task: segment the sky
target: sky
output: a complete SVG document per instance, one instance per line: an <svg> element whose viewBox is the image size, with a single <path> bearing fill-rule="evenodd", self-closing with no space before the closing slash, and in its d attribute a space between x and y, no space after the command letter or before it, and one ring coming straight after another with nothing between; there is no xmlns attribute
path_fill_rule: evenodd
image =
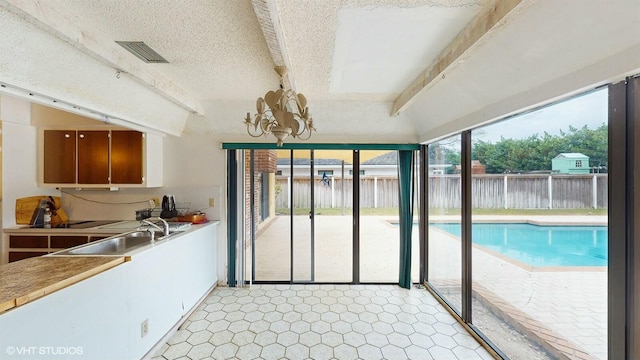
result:
<svg viewBox="0 0 640 360"><path fill-rule="evenodd" d="M608 123L608 89L604 88L593 92L542 108L542 109L516 116L472 131L472 140L478 140L489 141L493 143L500 141L501 135L505 138L520 139L536 134L543 135L545 131L553 135L559 134L560 130L568 132L569 126L581 128L585 125L592 129Z"/></svg>

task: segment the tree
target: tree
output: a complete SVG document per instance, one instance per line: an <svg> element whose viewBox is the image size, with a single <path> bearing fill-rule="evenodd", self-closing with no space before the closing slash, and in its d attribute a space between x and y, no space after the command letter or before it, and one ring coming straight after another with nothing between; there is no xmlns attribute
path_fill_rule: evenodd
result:
<svg viewBox="0 0 640 360"><path fill-rule="evenodd" d="M605 123L595 129L589 129L586 125L580 129L570 126L568 132L560 131L560 135L552 135L546 132L542 136L535 134L523 139L502 139L494 144L490 142L482 141L475 142L472 149L472 159L478 160L485 165L487 173L499 173L526 172L544 170L551 170L551 160L561 153L574 152L582 153L590 157L590 166L608 166L608 128Z"/></svg>
<svg viewBox="0 0 640 360"><path fill-rule="evenodd" d="M454 173L455 166L461 164L461 148L460 137L458 136L440 141L429 146L429 151L428 156L429 160L429 164L450 165L443 171L448 174Z"/></svg>

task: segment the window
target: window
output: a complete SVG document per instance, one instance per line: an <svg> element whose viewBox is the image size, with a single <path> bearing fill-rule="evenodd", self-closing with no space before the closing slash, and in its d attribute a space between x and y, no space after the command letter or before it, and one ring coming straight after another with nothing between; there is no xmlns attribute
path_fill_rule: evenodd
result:
<svg viewBox="0 0 640 360"><path fill-rule="evenodd" d="M276 173L276 175L282 175L282 170L277 170Z"/></svg>
<svg viewBox="0 0 640 360"><path fill-rule="evenodd" d="M462 219L461 176L459 172L447 177L435 176L435 172L443 169L449 166L461 166L461 135L458 134L429 145L428 152L428 166L434 170L434 175L427 174L428 178L428 202L429 229L428 274L430 283L447 299L457 312L461 313L462 305L462 266L461 223Z"/></svg>
<svg viewBox="0 0 640 360"><path fill-rule="evenodd" d="M333 170L318 170L317 175L322 176L327 175L325 176L329 176L333 175Z"/></svg>
<svg viewBox="0 0 640 360"><path fill-rule="evenodd" d="M514 349L534 349L534 344L527 344L530 338L522 336L522 342L505 338L500 329L514 328L558 336L569 349L580 347L582 352L595 359L607 359L608 307L607 309L608 229L606 222L594 222L590 214L594 212L606 219L608 202L607 187L609 175L581 176L548 175L554 154L580 152L583 147L592 147L588 156L598 162L608 164L608 90L600 90L550 105L545 108L512 117L500 122L472 130L472 156L485 166L485 174L473 173L471 202L472 322L488 338L511 358L532 358L536 356L519 353ZM547 220L533 224L529 222L505 223L500 221L500 214L508 208L509 213L537 219L527 211L535 208L538 214L548 215ZM589 118L570 117L560 126L559 116L589 107L595 115ZM564 226L560 214L570 214L583 220L580 226ZM568 169L573 163L577 169L587 167L589 160L583 157L565 159ZM460 226L455 223L438 225L450 236L460 236ZM540 149L556 146L556 150L546 153L529 150L532 137ZM524 118L535 122L536 129L528 129L522 126ZM536 343L545 350L553 346L546 339ZM531 172L525 176L504 174L514 170ZM497 306L501 309L500 314L490 311ZM588 326L589 332L575 331ZM587 145L591 138L596 139L593 145ZM580 129L573 132L559 129Z"/></svg>
<svg viewBox="0 0 640 360"><path fill-rule="evenodd" d="M360 176L366 175L365 174L365 170L359 170L359 172ZM353 170L349 170L349 175L353 175Z"/></svg>

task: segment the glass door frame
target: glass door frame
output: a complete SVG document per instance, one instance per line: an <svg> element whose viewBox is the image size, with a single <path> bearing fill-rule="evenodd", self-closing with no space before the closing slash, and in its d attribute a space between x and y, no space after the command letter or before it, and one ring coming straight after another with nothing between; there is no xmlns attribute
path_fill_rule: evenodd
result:
<svg viewBox="0 0 640 360"><path fill-rule="evenodd" d="M290 284L300 284L315 283L315 197L314 174L314 149L309 149L310 170L309 174L310 184L310 209L309 213L310 225L310 281L295 280L294 271L295 265L294 261L295 255L295 249L294 222L293 220L295 215L294 210L294 193L293 189L294 183L294 152L293 148L290 152L290 176L291 180L290 203ZM254 248L251 252L255 252Z"/></svg>
<svg viewBox="0 0 640 360"><path fill-rule="evenodd" d="M233 287L237 286L241 283L266 283L275 284L280 283L291 284L310 283L293 281L293 260L291 264L290 277L289 281L254 281L255 277L255 216L254 202L250 209L251 229L250 233L252 250L252 277L243 281L237 281L236 274L244 272L243 261L238 261L237 246L239 242L244 243L244 236L240 231L243 227L237 215L240 211L236 198L240 199L239 186L229 186L238 183L238 173L240 168L236 151L240 150L311 150L313 155L313 150L353 150L353 214L352 243L353 247L352 264L353 269L351 282L328 282L332 284L360 284L360 230L360 196L359 192L360 164L359 150L388 150L392 151L403 150L417 151L421 149L420 144L341 144L319 143L286 143L281 147L277 147L275 143L222 143L222 149L227 151L227 199L228 209L227 232L228 286ZM311 204L312 240L315 244L315 219L314 203ZM291 222L291 232L290 237L291 245L291 261L293 257L293 222ZM420 208L420 223L426 219L423 213L424 208ZM421 260L425 250L422 245L424 241L420 241L420 250ZM420 239L424 238L423 230L425 227L423 223L420 227ZM290 200L290 216L293 216L293 199ZM313 179L314 165L311 161L311 179ZM291 151L291 171L293 168L293 151ZM252 161L250 178L254 180ZM312 252L312 259L315 266L315 253ZM312 267L313 278L315 281L315 271ZM291 175L291 184L293 184L293 170ZM311 282L315 284L321 284L325 282ZM251 180L253 190L254 182L255 181ZM421 264L421 269L425 266Z"/></svg>

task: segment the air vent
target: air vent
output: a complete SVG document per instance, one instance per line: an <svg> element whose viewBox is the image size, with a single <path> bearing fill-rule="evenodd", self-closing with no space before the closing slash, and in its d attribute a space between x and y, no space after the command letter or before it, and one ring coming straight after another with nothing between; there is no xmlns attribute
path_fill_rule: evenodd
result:
<svg viewBox="0 0 640 360"><path fill-rule="evenodd" d="M120 45L130 52L143 61L147 63L167 63L169 62L142 41L115 41Z"/></svg>

